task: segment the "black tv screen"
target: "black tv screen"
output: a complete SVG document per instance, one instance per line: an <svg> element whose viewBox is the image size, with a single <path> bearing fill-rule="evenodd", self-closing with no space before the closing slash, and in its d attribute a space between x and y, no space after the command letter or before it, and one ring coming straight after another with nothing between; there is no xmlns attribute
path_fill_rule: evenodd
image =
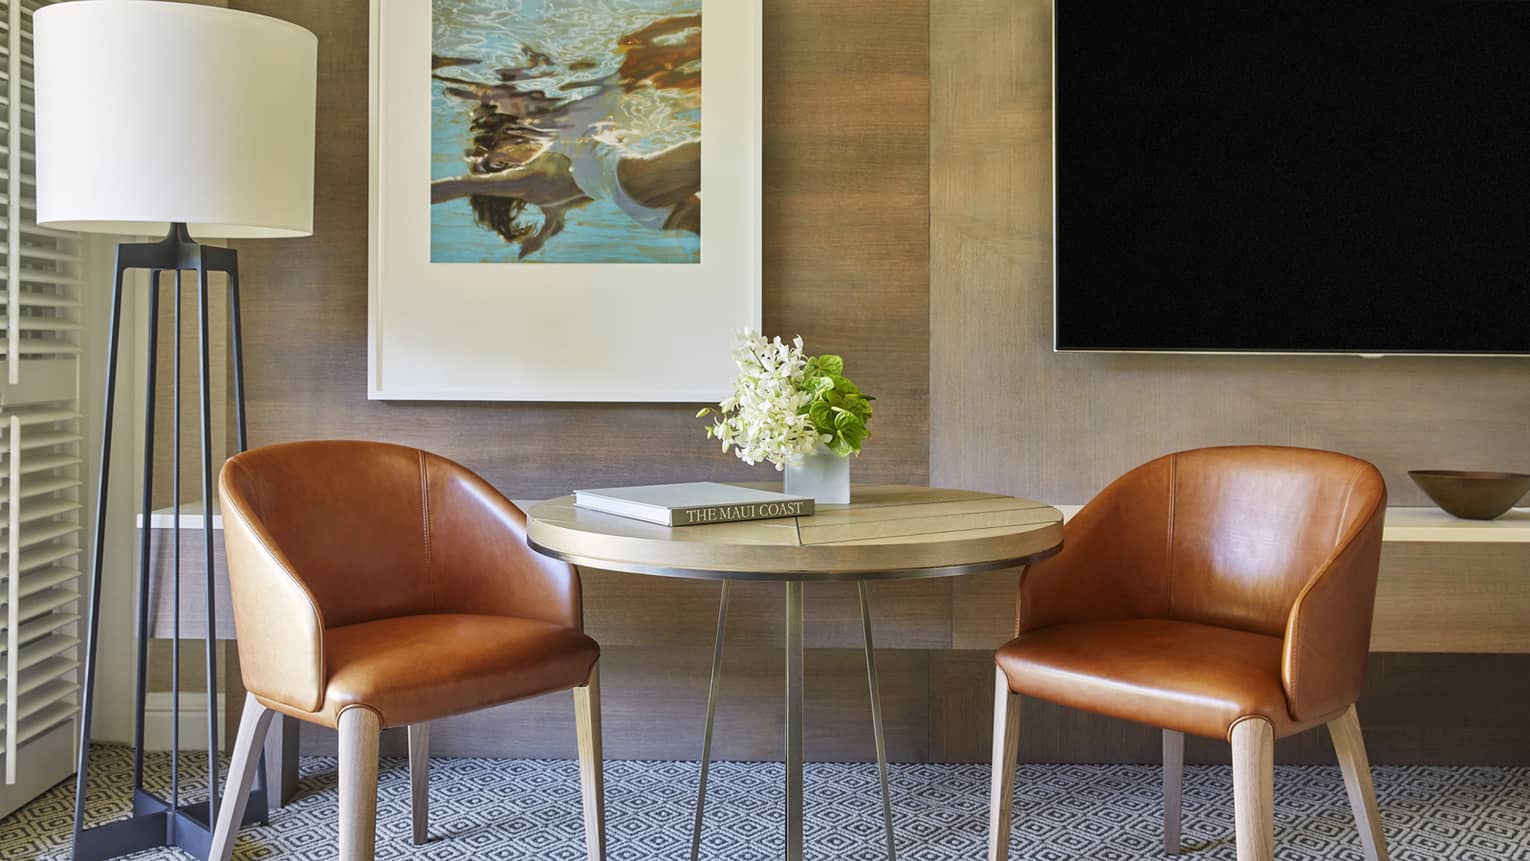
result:
<svg viewBox="0 0 1530 861"><path fill-rule="evenodd" d="M1128 350L1486 354L1530 353L1530 0L1164 0L1056 0L1054 21L1055 341L1058 350Z"/></svg>

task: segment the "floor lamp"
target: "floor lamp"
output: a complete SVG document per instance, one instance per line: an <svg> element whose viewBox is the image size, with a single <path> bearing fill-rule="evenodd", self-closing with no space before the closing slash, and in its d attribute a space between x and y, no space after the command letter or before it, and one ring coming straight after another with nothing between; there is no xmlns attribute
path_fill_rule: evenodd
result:
<svg viewBox="0 0 1530 861"><path fill-rule="evenodd" d="M312 33L288 22L223 8L148 0L81 0L44 7L34 16L37 222L53 228L130 235L165 235L159 242L119 244L111 304L99 482L93 538L72 858L93 861L161 846L177 846L199 858L207 858L219 792L214 589L212 413L209 358L209 272L227 274L238 447L246 447L237 257L231 249L200 244L192 236L245 239L311 235L317 41ZM208 800L182 803L177 754L173 750L170 798L149 793L143 782L150 556L148 517L152 509L159 301L163 273L172 273L175 299L174 486L179 497L181 312L182 273L195 272L198 316L202 512L207 596ZM144 464L137 600L137 660L133 810L131 818L84 829L90 732L96 676L112 430L125 276L133 269L149 272ZM174 562L175 640L179 645L179 553ZM265 820L264 792L248 809L248 821ZM179 727L179 691L174 692L173 726Z"/></svg>

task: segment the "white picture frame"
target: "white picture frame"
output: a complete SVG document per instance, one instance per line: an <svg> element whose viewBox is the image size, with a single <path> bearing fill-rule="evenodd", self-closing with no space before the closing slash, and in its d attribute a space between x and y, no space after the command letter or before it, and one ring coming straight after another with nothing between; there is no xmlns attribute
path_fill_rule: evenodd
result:
<svg viewBox="0 0 1530 861"><path fill-rule="evenodd" d="M729 356L732 337L743 327L761 327L761 162L762 0L709 0L704 6L702 113L702 243L699 263L431 263L430 256L431 1L427 0L371 0L368 397L375 400L704 403L717 401L730 391L736 371Z"/></svg>

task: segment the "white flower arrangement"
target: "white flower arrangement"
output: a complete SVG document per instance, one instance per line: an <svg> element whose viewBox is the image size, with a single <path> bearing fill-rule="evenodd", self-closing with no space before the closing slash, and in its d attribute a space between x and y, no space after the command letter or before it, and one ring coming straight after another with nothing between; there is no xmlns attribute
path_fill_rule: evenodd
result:
<svg viewBox="0 0 1530 861"><path fill-rule="evenodd" d="M708 437L719 440L724 452L734 449L736 456L751 466L766 460L779 470L800 464L804 457L828 451L843 457L859 451L862 439L869 436L865 423L871 414L870 399L842 375L843 362L838 356L806 356L800 335L787 344L778 337L770 339L748 328L735 339L732 357L740 372L732 395L716 406L714 423L706 429ZM699 411L698 418L713 414L713 407Z"/></svg>

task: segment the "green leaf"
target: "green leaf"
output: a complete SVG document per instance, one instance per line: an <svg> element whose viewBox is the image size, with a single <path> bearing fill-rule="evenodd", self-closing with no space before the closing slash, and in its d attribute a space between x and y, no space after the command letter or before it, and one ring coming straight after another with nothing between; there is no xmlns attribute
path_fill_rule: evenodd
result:
<svg viewBox="0 0 1530 861"><path fill-rule="evenodd" d="M836 437L829 445L830 450L839 456L844 457L848 456L856 451L856 447L842 437Z"/></svg>
<svg viewBox="0 0 1530 861"><path fill-rule="evenodd" d="M837 355L827 354L818 356L814 360L820 368L830 375L839 375L843 373L844 365L843 358Z"/></svg>
<svg viewBox="0 0 1530 861"><path fill-rule="evenodd" d="M712 407L704 407L696 413L696 418L702 418L707 416L712 413Z"/></svg>
<svg viewBox="0 0 1530 861"><path fill-rule="evenodd" d="M816 429L825 432L830 432L833 428L832 408L826 403L822 401L815 401L808 407L808 414Z"/></svg>
<svg viewBox="0 0 1530 861"><path fill-rule="evenodd" d="M865 423L853 413L841 410L836 413L834 421L835 430L841 434L849 435L853 433L858 435L865 431Z"/></svg>

